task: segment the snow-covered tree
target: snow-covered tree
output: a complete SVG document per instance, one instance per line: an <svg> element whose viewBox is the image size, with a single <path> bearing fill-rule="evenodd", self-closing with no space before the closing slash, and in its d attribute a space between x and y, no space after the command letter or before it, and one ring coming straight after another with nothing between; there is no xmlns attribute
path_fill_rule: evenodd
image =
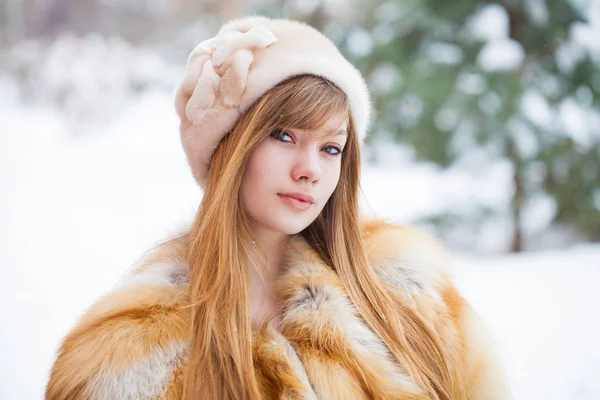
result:
<svg viewBox="0 0 600 400"><path fill-rule="evenodd" d="M488 161L503 159L509 161L512 168L513 192L509 213L515 231L510 250L521 251L525 240L533 234L527 222L543 208L549 227L571 227L593 240L600 240L600 76L597 48L600 7L597 3L561 0L508 0L496 1L393 0L378 3L368 12L362 13L362 26L351 29L346 41L346 49L369 78L376 98L378 116L373 136L387 134L413 148L419 158L447 167L463 163L485 170ZM475 224L490 215L480 210ZM442 221L454 221L448 214Z"/></svg>

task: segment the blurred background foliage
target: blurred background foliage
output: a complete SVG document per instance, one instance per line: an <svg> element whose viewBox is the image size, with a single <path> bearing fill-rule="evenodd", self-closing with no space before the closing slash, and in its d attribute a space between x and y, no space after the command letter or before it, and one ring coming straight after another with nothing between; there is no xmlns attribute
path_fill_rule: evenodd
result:
<svg viewBox="0 0 600 400"><path fill-rule="evenodd" d="M196 43L213 35L224 20L250 13L303 20L327 34L362 71L368 81L377 113L368 143L370 162L389 162L390 152L384 151L390 142L414 163L430 163L441 170L460 168L484 174L495 161L506 164L510 180L508 201L499 205L474 203L462 208L446 207L424 219L443 236L467 226L475 237L486 222L501 219L509 224L511 233L504 250L513 251L580 241L600 241L600 69L600 6L596 0L453 0L393 0L389 1L345 0L225 0L0 0L0 77L14 79L17 98L25 104L46 104L69 116L77 135L89 121L106 121L119 113L130 97L148 90L172 91L185 64L186 56ZM536 230L528 229L527 215L537 215L544 221ZM491 181L481 191L495 184Z"/></svg>

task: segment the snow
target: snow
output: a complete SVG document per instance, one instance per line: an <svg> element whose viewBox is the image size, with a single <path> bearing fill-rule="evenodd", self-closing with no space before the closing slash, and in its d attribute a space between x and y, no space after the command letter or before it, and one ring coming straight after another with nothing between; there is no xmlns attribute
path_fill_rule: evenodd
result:
<svg viewBox="0 0 600 400"><path fill-rule="evenodd" d="M559 45L555 54L556 61L560 71L564 74L571 74L580 62L584 59L586 52L583 42L575 41L565 41Z"/></svg>
<svg viewBox="0 0 600 400"><path fill-rule="evenodd" d="M548 23L549 17L549 13L547 5L545 0L527 0L525 3L525 7L533 23L539 26L544 26Z"/></svg>
<svg viewBox="0 0 600 400"><path fill-rule="evenodd" d="M580 23L574 25L571 33L575 41L582 44L597 61L600 60L600 43L597 38L600 37L600 1L595 0L582 1L587 4L580 6L583 10L583 14L587 19L587 23Z"/></svg>
<svg viewBox="0 0 600 400"><path fill-rule="evenodd" d="M467 20L467 28L473 37L483 41L495 40L508 38L509 30L509 18L506 9L500 4L494 3L483 7L476 13Z"/></svg>
<svg viewBox="0 0 600 400"><path fill-rule="evenodd" d="M404 127L412 127L417 123L422 114L424 107L423 100L417 95L413 93L408 93L397 99L390 101L390 107L395 107L395 113L392 117L395 121L397 123Z"/></svg>
<svg viewBox="0 0 600 400"><path fill-rule="evenodd" d="M347 38L347 49L356 56L363 57L369 54L373 47L373 40L371 36L365 29L359 28L355 28L350 31Z"/></svg>
<svg viewBox="0 0 600 400"><path fill-rule="evenodd" d="M496 338L509 377L514 399L546 399L550 400L579 399L597 399L600 395L600 383L596 378L600 365L600 348L598 341L600 325L595 308L600 298L596 287L600 274L600 246L579 246L566 251L548 251L544 253L482 258L463 256L456 265L456 280L463 293L485 320Z"/></svg>
<svg viewBox="0 0 600 400"><path fill-rule="evenodd" d="M290 4L293 9L301 14L305 15L309 15L315 11L320 5L320 0L309 0L305 1L295 0L290 3Z"/></svg>
<svg viewBox="0 0 600 400"><path fill-rule="evenodd" d="M501 107L501 100L499 96L494 92L490 91L481 98L478 103L479 108L483 111L489 115L496 115L500 111Z"/></svg>
<svg viewBox="0 0 600 400"><path fill-rule="evenodd" d="M50 115L38 111L3 108L0 112L0 157L1 161L0 190L0 239L3 244L0 259L1 270L0 285L4 307L0 308L1 332L0 399L28 399L41 398L47 375L59 338L65 334L85 308L113 286L131 264L151 246L188 223L198 204L200 192L192 182L179 144L176 140L175 117L169 97L148 95L137 103L117 124L107 127L105 132L67 140L60 132L63 125Z"/></svg>
<svg viewBox="0 0 600 400"><path fill-rule="evenodd" d="M540 149L539 139L530 126L523 121L522 117L512 117L508 119L507 127L508 135L510 135L515 142L518 154L523 159L527 159L535 157L539 153Z"/></svg>
<svg viewBox="0 0 600 400"><path fill-rule="evenodd" d="M402 75L397 66L389 62L384 62L377 65L371 73L369 79L369 87L371 91L382 93L390 92L395 86L400 85L403 81Z"/></svg>
<svg viewBox="0 0 600 400"><path fill-rule="evenodd" d="M540 233L550 225L556 214L558 207L554 198L543 192L539 191L527 199L522 210L522 229L531 234L535 234Z"/></svg>
<svg viewBox="0 0 600 400"><path fill-rule="evenodd" d="M600 140L600 134L595 123L598 122L598 118L592 118L595 111L590 108L586 108L582 107L571 98L567 98L559 105L558 110L564 128L564 132L572 139L583 149L587 150Z"/></svg>
<svg viewBox="0 0 600 400"><path fill-rule="evenodd" d="M25 100L58 108L69 117L66 122L70 125L69 129L74 132L80 129L87 130L90 125L102 124L114 117L120 116L122 110L129 106L128 101L138 93L147 90L166 90L174 86L176 77L181 73L182 67L167 63L163 57L153 49L135 47L118 37L105 38L99 35L90 33L82 37L65 34L47 44L35 40L24 41L8 49L1 67L14 76L20 76L22 80L19 97Z"/></svg>
<svg viewBox="0 0 600 400"><path fill-rule="evenodd" d="M542 94L535 90L531 89L524 92L521 98L521 110L523 115L538 125L546 129L551 129L554 119L553 111Z"/></svg>
<svg viewBox="0 0 600 400"><path fill-rule="evenodd" d="M491 72L500 71L511 71L517 69L523 61L525 56L525 51L520 43L511 39L496 39L486 43L480 51L477 57L477 63L483 70Z"/></svg>
<svg viewBox="0 0 600 400"><path fill-rule="evenodd" d="M438 42L433 42L427 46L426 50L428 55L434 63L444 64L449 65L456 65L462 62L464 57L462 49L458 46L450 43Z"/></svg>
<svg viewBox="0 0 600 400"><path fill-rule="evenodd" d="M456 84L457 88L462 92L466 94L473 95L482 94L487 87L487 84L485 79L482 75L474 73L462 72L457 76Z"/></svg>
<svg viewBox="0 0 600 400"><path fill-rule="evenodd" d="M593 193L593 202L596 209L600 210L600 189L596 189Z"/></svg>

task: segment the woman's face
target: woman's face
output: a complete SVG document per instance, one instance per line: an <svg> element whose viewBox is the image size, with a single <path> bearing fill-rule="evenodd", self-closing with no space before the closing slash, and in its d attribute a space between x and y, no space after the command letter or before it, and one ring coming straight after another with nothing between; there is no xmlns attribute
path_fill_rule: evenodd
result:
<svg viewBox="0 0 600 400"><path fill-rule="evenodd" d="M317 130L290 129L285 131L279 130L274 131L252 151L242 179L241 192L243 204L252 224L257 224L263 229L288 234L294 234L303 230L315 220L336 188L340 174L342 153L347 139L347 115L343 114L330 118L326 124Z"/></svg>

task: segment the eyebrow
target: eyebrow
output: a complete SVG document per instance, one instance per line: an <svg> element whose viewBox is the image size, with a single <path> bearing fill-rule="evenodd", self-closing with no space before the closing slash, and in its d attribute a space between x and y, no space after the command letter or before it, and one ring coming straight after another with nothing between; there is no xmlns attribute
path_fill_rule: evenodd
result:
<svg viewBox="0 0 600 400"><path fill-rule="evenodd" d="M326 133L318 136L319 140L325 139L326 138L330 138L336 136L346 136L347 138L347 132L344 130L340 130L336 132L334 131L336 130L331 130Z"/></svg>
<svg viewBox="0 0 600 400"><path fill-rule="evenodd" d="M343 129L335 133L331 133L335 130L328 131L323 137L337 136L340 135L347 136L347 134L346 130L343 130Z"/></svg>

